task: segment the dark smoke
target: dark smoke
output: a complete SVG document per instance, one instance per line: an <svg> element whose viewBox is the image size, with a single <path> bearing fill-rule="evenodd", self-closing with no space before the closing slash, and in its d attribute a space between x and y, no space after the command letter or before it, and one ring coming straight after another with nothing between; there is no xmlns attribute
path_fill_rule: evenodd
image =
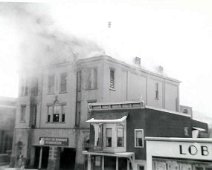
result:
<svg viewBox="0 0 212 170"><path fill-rule="evenodd" d="M105 52L95 43L91 41L84 39L78 37L73 35L67 35L57 30L56 24L54 22L48 15L48 8L45 4L33 3L22 3L0 3L0 16L6 17L12 21L19 30L22 37L21 51L20 58L21 67L25 66L30 67L34 67L51 64L64 62L69 61L73 61L79 58L83 58L97 54L101 54Z"/></svg>

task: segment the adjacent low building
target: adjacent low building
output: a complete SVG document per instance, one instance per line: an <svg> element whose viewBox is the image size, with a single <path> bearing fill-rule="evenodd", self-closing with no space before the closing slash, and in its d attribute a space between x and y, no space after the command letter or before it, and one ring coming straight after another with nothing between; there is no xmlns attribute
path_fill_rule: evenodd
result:
<svg viewBox="0 0 212 170"><path fill-rule="evenodd" d="M202 137L208 137L208 127L206 123L198 121L192 119L191 114L176 112L145 105L141 100L137 102L105 103L89 104L90 112L90 117L87 121L90 125L90 135L89 144L86 151L82 152L86 155L87 161L87 169L90 170L108 170L106 169L115 170L121 169L124 170L147 170L147 163L146 161L148 153L145 138L149 136L153 137L184 138L186 139ZM163 148L155 145L157 148L158 152L164 152ZM168 146L167 150L172 150L172 148Z"/></svg>

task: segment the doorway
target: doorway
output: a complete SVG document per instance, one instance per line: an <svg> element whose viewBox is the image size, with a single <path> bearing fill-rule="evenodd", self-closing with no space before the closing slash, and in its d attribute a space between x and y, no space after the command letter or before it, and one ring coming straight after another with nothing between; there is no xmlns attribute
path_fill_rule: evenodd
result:
<svg viewBox="0 0 212 170"><path fill-rule="evenodd" d="M72 148L61 148L60 157L60 170L74 170L75 166L75 162L76 150Z"/></svg>
<svg viewBox="0 0 212 170"><path fill-rule="evenodd" d="M42 162L41 167L42 169L46 169L48 165L49 151L49 147L43 147ZM35 153L34 164L34 168L38 168L39 164L40 151L41 147L37 146L35 148Z"/></svg>

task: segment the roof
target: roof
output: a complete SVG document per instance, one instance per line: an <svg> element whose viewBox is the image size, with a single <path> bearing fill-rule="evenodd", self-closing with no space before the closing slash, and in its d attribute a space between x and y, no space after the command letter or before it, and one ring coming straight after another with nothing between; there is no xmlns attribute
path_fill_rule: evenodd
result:
<svg viewBox="0 0 212 170"><path fill-rule="evenodd" d="M126 120L127 116L123 116L122 118L116 119L96 119L92 118L92 119L86 121L86 122L91 123L115 123L124 122L122 121Z"/></svg>

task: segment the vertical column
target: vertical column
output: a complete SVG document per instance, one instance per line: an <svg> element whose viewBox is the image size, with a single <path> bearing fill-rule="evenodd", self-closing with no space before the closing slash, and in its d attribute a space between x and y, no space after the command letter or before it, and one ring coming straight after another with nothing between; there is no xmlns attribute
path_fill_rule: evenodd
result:
<svg viewBox="0 0 212 170"><path fill-rule="evenodd" d="M92 155L88 154L88 161L87 170L91 170L91 156Z"/></svg>
<svg viewBox="0 0 212 170"><path fill-rule="evenodd" d="M118 170L119 165L117 164L119 164L118 159L118 157L116 157L116 170Z"/></svg>
<svg viewBox="0 0 212 170"><path fill-rule="evenodd" d="M49 151L49 155L48 164L47 170L58 170L60 167L60 148L56 147L50 147Z"/></svg>
<svg viewBox="0 0 212 170"><path fill-rule="evenodd" d="M102 170L104 170L104 156L102 156Z"/></svg>
<svg viewBox="0 0 212 170"><path fill-rule="evenodd" d="M75 133L76 137L75 135L76 139L75 137L76 142L75 140L76 144L76 150L75 165L75 170L80 170L84 168L84 157L82 153L83 149L83 145L84 137L82 130L78 129L77 128L75 132L76 134Z"/></svg>

